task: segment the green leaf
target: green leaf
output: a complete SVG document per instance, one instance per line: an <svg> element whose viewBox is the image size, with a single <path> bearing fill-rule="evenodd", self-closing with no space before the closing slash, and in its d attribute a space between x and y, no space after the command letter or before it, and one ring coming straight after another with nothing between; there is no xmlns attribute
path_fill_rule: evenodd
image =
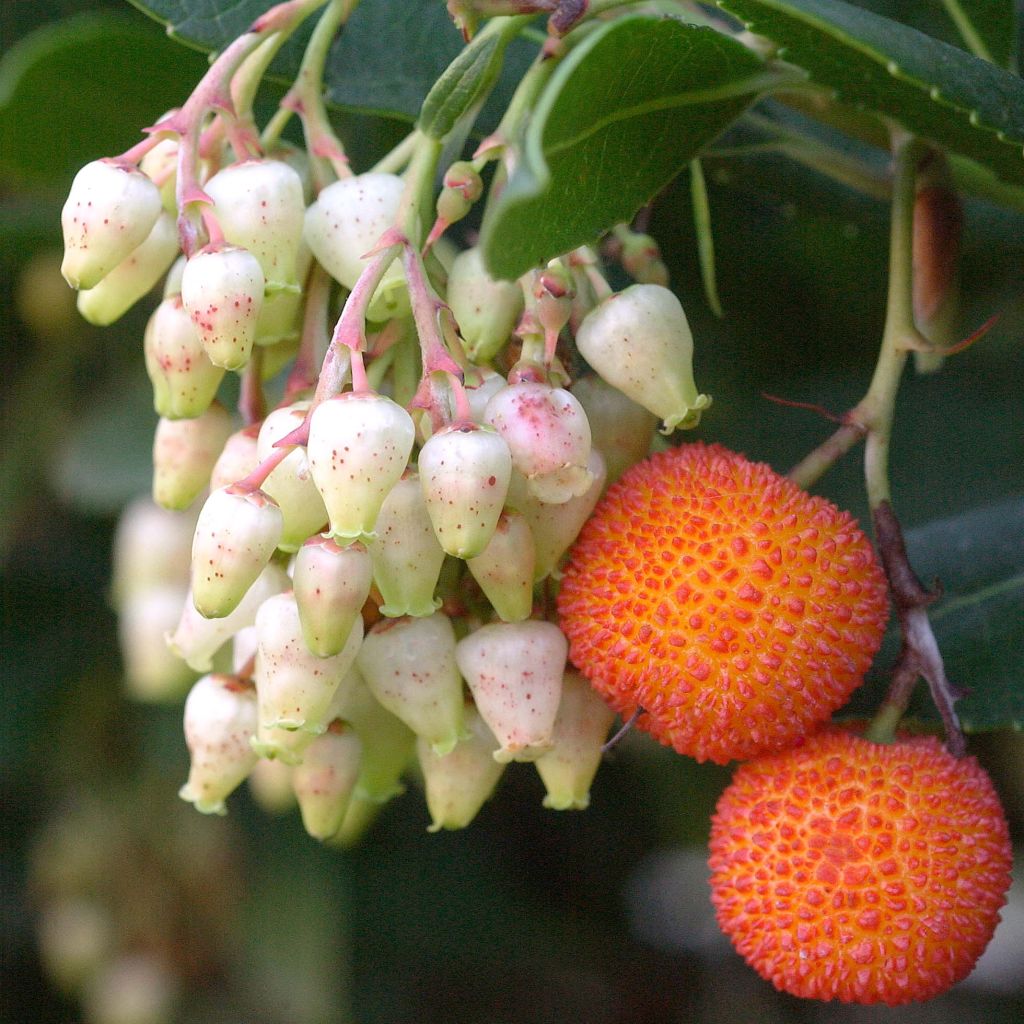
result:
<svg viewBox="0 0 1024 1024"><path fill-rule="evenodd" d="M1024 184L1024 83L1018 77L987 62L898 23L837 0L718 0L720 6L742 19L751 30L774 40L780 47L779 56L808 70L814 82L832 89L840 101L891 119L911 132L981 163L1008 181Z"/></svg>
<svg viewBox="0 0 1024 1024"><path fill-rule="evenodd" d="M506 47L522 26L524 19L502 19L492 21L457 57L434 84L423 103L417 126L425 134L439 141L446 138L460 119L473 111L494 85L500 73Z"/></svg>
<svg viewBox="0 0 1024 1024"><path fill-rule="evenodd" d="M1024 547L1024 498L1013 498L911 529L906 536L910 562L926 583L937 577L943 586L942 598L928 611L950 681L969 692L956 705L965 731L977 732L1009 727L1024 728L1024 572L1020 558ZM859 693L848 710L872 714L883 697L888 682L879 671ZM939 718L921 683L910 710L913 716L931 722ZM877 663L884 669L891 665L898 651L898 636L889 635Z"/></svg>
<svg viewBox="0 0 1024 1024"><path fill-rule="evenodd" d="M463 41L440 0L361 0L332 46L325 74L325 92L329 103L346 110L416 120L424 100L442 73L463 50ZM173 39L206 50L221 50L273 4L265 0L130 0L135 6L166 24ZM519 38L509 46L504 70L490 102L485 105L480 121L483 131L493 130L512 91L535 52L536 47ZM290 40L272 66L272 77L290 82L297 73L309 27Z"/></svg>
<svg viewBox="0 0 1024 1024"><path fill-rule="evenodd" d="M139 139L139 131L184 97L188 80L200 77L205 65L199 56L184 53L153 27L112 13L96 13L67 18L29 33L3 54L0 66L0 176L23 184L64 188L81 165L95 158L120 152Z"/></svg>
<svg viewBox="0 0 1024 1024"><path fill-rule="evenodd" d="M966 4L960 0L943 0L944 5L969 50L974 54L1011 70L1015 70L1017 53L1017 0L970 0Z"/></svg>
<svg viewBox="0 0 1024 1024"><path fill-rule="evenodd" d="M481 231L485 260L492 275L512 279L550 258L595 240L615 223L627 221L760 94L779 80L753 52L719 32L673 19L632 16L609 22L593 32L566 57L547 84L529 123L516 169L497 202L488 206Z"/></svg>

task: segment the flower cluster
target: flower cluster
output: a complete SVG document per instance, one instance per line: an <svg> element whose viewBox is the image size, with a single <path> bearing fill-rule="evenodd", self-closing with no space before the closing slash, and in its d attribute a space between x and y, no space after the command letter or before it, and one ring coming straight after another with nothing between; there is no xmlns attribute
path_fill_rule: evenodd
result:
<svg viewBox="0 0 1024 1024"><path fill-rule="evenodd" d="M164 278L163 297L147 324L143 347L157 413L152 500L126 512L118 542L116 595L129 676L139 696L160 698L191 682L183 719L192 768L180 794L202 811L222 813L229 794L247 777L269 802L297 798L307 831L324 840L354 835L417 765L434 829L466 826L512 760L535 763L553 808L584 808L613 712L572 667L551 599L561 560L609 481L648 452L656 426L694 425L708 401L693 385L691 336L680 302L661 284L640 282L614 295L589 248L567 253L515 282L491 278L478 247L457 252L442 235L483 195L482 173L502 147L442 169L438 143L415 132L383 165L354 175L312 92L285 102L303 116L305 151L258 130L244 99L261 73L260 46L285 38L317 4L306 1L274 7L223 53L182 107L167 114L127 154L90 163L76 176L63 212L65 279L79 291L79 310L94 323L111 323ZM572 341L598 374L570 379ZM440 177L433 226L425 215L425 195ZM225 403L234 376L240 380L237 419Z"/></svg>

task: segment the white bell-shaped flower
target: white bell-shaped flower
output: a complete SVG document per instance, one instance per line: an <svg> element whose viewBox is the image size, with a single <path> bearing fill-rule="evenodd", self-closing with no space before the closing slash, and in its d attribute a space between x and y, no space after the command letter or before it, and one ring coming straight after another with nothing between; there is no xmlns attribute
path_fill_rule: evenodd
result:
<svg viewBox="0 0 1024 1024"><path fill-rule="evenodd" d="M390 617L431 615L440 605L440 599L434 596L445 555L437 539L417 473L411 472L393 486L382 505L376 525L376 532L367 545L372 560L374 580L383 600L380 610L383 615Z"/></svg>
<svg viewBox="0 0 1024 1024"><path fill-rule="evenodd" d="M202 187L214 202L214 211L225 239L230 243L248 251L258 260L269 289L298 286L296 270L302 236L305 202L301 178L294 169L280 160L255 159L228 165L211 177Z"/></svg>
<svg viewBox="0 0 1024 1024"><path fill-rule="evenodd" d="M304 826L309 835L320 840L330 839L341 829L356 784L362 752L362 744L357 733L351 727L335 720L324 733L314 738L305 751L302 762L292 769L292 780Z"/></svg>
<svg viewBox="0 0 1024 1024"><path fill-rule="evenodd" d="M464 713L466 736L447 754L439 755L424 738L418 738L416 750L424 782L427 807L431 818L430 832L465 828L474 819L484 803L492 794L506 766L506 762L497 760L499 744L477 709L469 702Z"/></svg>
<svg viewBox="0 0 1024 1024"><path fill-rule="evenodd" d="M600 763L604 744L615 713L583 676L570 668L564 675L561 701L555 721L552 747L533 762L547 790L543 805L555 810L586 809L589 804L589 789Z"/></svg>
<svg viewBox="0 0 1024 1024"><path fill-rule="evenodd" d="M282 513L274 500L261 490L228 485L211 493L200 512L194 535L191 558L192 595L197 609L207 618L221 618L233 612L268 563L277 547L282 528Z"/></svg>
<svg viewBox="0 0 1024 1024"><path fill-rule="evenodd" d="M77 308L85 320L97 326L106 326L115 322L142 298L152 290L171 265L179 251L177 230L174 218L166 213L161 213L146 239L92 288L78 292Z"/></svg>
<svg viewBox="0 0 1024 1024"><path fill-rule="evenodd" d="M215 654L237 633L254 624L257 610L266 599L287 589L291 583L285 571L272 562L262 572L238 606L230 615L219 619L209 619L201 615L195 607L190 590L184 603L178 623L172 634L165 638L171 650L196 672L210 672Z"/></svg>
<svg viewBox="0 0 1024 1024"><path fill-rule="evenodd" d="M213 364L229 370L240 370L248 362L255 341L257 324L264 302L265 279L259 262L252 253L235 245L201 250L189 259L183 271L181 286L182 304L192 320L205 351Z"/></svg>
<svg viewBox="0 0 1024 1024"><path fill-rule="evenodd" d="M234 676L215 674L204 676L193 686L185 703L184 718L184 734L191 758L188 780L178 794L204 813L225 814L225 799L246 778L257 759L249 744L256 727L256 701L253 687Z"/></svg>
<svg viewBox="0 0 1024 1024"><path fill-rule="evenodd" d="M338 687L354 662L363 638L362 619L355 621L345 646L340 653L328 658L321 658L309 651L303 639L297 604L293 592L287 591L267 599L258 610L255 621L258 640L254 677L257 689L260 727L322 733L328 722L327 714ZM261 756L273 756L274 749L258 749Z"/></svg>
<svg viewBox="0 0 1024 1024"><path fill-rule="evenodd" d="M154 407L159 415L173 419L198 417L208 409L214 398L225 373L224 369L213 365L206 354L194 325L182 305L180 296L175 295L164 299L149 318L144 335L144 354L146 369L154 390Z"/></svg>
<svg viewBox="0 0 1024 1024"><path fill-rule="evenodd" d="M326 507L330 521L329 534L343 540L372 537L382 502L405 471L414 441L415 427L410 415L392 399L370 392L348 392L321 403L312 413L307 450L310 471Z"/></svg>
<svg viewBox="0 0 1024 1024"><path fill-rule="evenodd" d="M512 458L507 444L495 430L470 424L456 424L433 434L420 451L418 459L418 470L428 512L439 542L447 553L460 558L470 558L482 552L492 536L506 499L512 468Z"/></svg>
<svg viewBox="0 0 1024 1024"><path fill-rule="evenodd" d="M455 660L456 639L451 620L438 611L429 617L381 620L368 632L358 656L359 669L369 689L382 706L403 721L418 736L425 738L435 752L442 755L451 750L463 735L463 686Z"/></svg>
<svg viewBox="0 0 1024 1024"><path fill-rule="evenodd" d="M495 280L486 271L481 250L477 246L461 252L454 261L448 279L446 297L456 321L468 356L475 362L483 363L491 360L509 340L523 311L524 301L522 290L518 282Z"/></svg>
<svg viewBox="0 0 1024 1024"><path fill-rule="evenodd" d="M559 562L577 536L599 500L606 478L605 463L602 454L595 448L591 452L587 465L593 478L590 487L584 494L559 504L551 504L540 501L531 493L527 481L514 473L510 486L508 504L522 514L529 525L533 537L535 556L534 577L537 582L549 575L557 575Z"/></svg>
<svg viewBox="0 0 1024 1024"><path fill-rule="evenodd" d="M549 622L531 620L518 623L498 623L484 626L459 641L456 650L457 664L472 693L477 707L501 746L494 756L498 760L534 760L552 746L554 724L561 696L561 687L569 644L559 627Z"/></svg>
<svg viewBox="0 0 1024 1024"><path fill-rule="evenodd" d="M308 538L296 555L293 568L293 584L304 640L310 651L321 657L329 657L339 653L344 646L353 625L368 597L373 580L372 560L364 544L355 541L343 547L330 538L318 535Z"/></svg>
<svg viewBox="0 0 1024 1024"><path fill-rule="evenodd" d="M682 305L671 291L657 284L637 284L605 299L586 316L576 333L576 344L580 353L602 378L664 421L663 432L668 433L677 427L688 428L696 426L703 410L710 405L710 398L697 390L692 369L693 339Z"/></svg>
<svg viewBox="0 0 1024 1024"><path fill-rule="evenodd" d="M159 190L147 176L134 167L102 159L85 164L75 176L61 215L64 244L64 253L61 272L67 282L75 289L91 289L144 242L159 217L162 206Z"/></svg>
<svg viewBox="0 0 1024 1024"><path fill-rule="evenodd" d="M187 508L209 484L213 467L232 430L231 418L223 406L215 402L202 415L192 419L172 420L161 417L154 436L152 496L155 502L164 508L178 510Z"/></svg>
<svg viewBox="0 0 1024 1024"><path fill-rule="evenodd" d="M249 425L233 433L226 442L211 472L210 489L215 490L243 480L256 469L259 461L257 454L257 426Z"/></svg>
<svg viewBox="0 0 1024 1024"><path fill-rule="evenodd" d="M541 500L553 503L564 502L587 491L593 479L586 466L591 448L591 433L585 412L579 402L567 390L536 381L521 381L497 392L490 400L485 411L485 420L498 431L510 448L514 467L528 479L531 491Z"/></svg>
<svg viewBox="0 0 1024 1024"><path fill-rule="evenodd" d="M282 549L290 552L298 550L305 540L324 527L328 520L327 510L311 474L306 450L301 446L292 450L267 477L262 487L280 506L283 518L283 531L279 543ZM302 425L310 403L303 401L274 410L266 417L259 431L257 446L258 461L264 461L275 452L275 443Z"/></svg>
<svg viewBox="0 0 1024 1024"><path fill-rule="evenodd" d="M467 559L468 568L501 619L508 622L518 622L529 618L532 610L536 555L534 541L528 522L520 512L506 509L500 516L494 533L485 549L477 556Z"/></svg>
<svg viewBox="0 0 1024 1024"><path fill-rule="evenodd" d="M325 187L306 211L304 237L317 260L335 280L351 290L372 257L368 256L386 231L396 225L405 182L399 176L382 173L366 173L337 181ZM368 312L370 319L380 321L407 314L409 310L408 292L400 259L395 259L373 295Z"/></svg>
<svg viewBox="0 0 1024 1024"><path fill-rule="evenodd" d="M605 460L607 471L606 486L616 481L625 471L648 455L658 422L656 416L598 376L590 375L576 381L570 389L585 410L591 429L593 447L601 452Z"/></svg>

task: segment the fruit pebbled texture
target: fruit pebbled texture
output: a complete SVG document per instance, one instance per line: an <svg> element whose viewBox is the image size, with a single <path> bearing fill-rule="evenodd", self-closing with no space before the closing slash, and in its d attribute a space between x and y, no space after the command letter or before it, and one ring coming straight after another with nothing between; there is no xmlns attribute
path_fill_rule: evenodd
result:
<svg viewBox="0 0 1024 1024"><path fill-rule="evenodd" d="M899 738L894 745L879 746L846 731L828 728L798 747L741 765L720 800L712 822L710 867L712 894L720 926L751 966L778 988L800 997L895 1005L936 996L967 975L992 937L1009 884L1012 856L1006 820L990 779L972 758L957 760L933 737Z"/></svg>
<svg viewBox="0 0 1024 1024"><path fill-rule="evenodd" d="M662 742L701 761L724 763L791 746L844 704L861 681L880 644L888 614L887 585L871 544L850 516L822 498L810 496L772 470L717 445L690 444L655 455L631 468L606 494L574 544L558 598L561 624L569 639L571 660L624 719L643 709L636 724Z"/></svg>

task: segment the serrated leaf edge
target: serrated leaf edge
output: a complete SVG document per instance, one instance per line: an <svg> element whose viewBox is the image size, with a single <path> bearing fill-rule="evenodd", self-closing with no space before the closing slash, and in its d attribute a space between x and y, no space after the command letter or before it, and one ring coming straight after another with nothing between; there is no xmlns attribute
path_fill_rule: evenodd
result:
<svg viewBox="0 0 1024 1024"><path fill-rule="evenodd" d="M913 87L926 95L931 102L966 117L970 126L995 137L997 141L1019 152L1024 159L1024 140L1011 141L1001 129L982 121L976 109L969 109L944 97L937 87L931 86L906 73L893 61L887 59L877 51L845 34L838 34L835 26L806 12L791 9L773 8L783 15L810 26L867 57L874 63L884 68L890 76ZM759 32L757 20L747 21L734 11L729 0L716 0L718 6L740 20L748 30L773 37ZM826 83L821 83L834 92L837 97L843 97L845 90ZM986 63L969 53L958 50L966 58ZM758 0L770 4L772 0Z"/></svg>

